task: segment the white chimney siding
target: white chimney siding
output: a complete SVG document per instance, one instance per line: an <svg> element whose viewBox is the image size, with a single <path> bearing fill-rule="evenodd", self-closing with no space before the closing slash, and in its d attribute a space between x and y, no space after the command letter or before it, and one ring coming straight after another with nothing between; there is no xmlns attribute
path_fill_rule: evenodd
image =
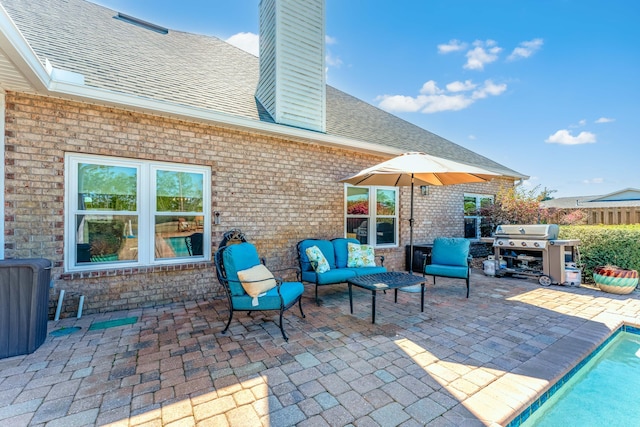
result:
<svg viewBox="0 0 640 427"><path fill-rule="evenodd" d="M258 100L277 123L322 132L326 131L325 28L325 0L260 0L260 76L256 96Z"/></svg>

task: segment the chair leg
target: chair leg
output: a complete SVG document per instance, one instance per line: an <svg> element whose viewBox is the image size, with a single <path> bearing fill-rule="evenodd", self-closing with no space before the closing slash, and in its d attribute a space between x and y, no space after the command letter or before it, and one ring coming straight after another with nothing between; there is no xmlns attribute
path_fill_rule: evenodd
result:
<svg viewBox="0 0 640 427"><path fill-rule="evenodd" d="M229 318L227 323L226 326L222 332L222 334L225 334L229 327L232 320L233 315L233 311L234 310L230 309Z"/></svg>
<svg viewBox="0 0 640 427"><path fill-rule="evenodd" d="M466 297L469 298L469 277L467 277L466 280L467 292Z"/></svg>
<svg viewBox="0 0 640 427"><path fill-rule="evenodd" d="M315 298L317 306L320 306L318 296L318 286L316 283L315 290Z"/></svg>
<svg viewBox="0 0 640 427"><path fill-rule="evenodd" d="M301 317L304 318L306 317L303 312L302 307L302 302L301 295L298 300L300 312L301 313Z"/></svg>
<svg viewBox="0 0 640 427"><path fill-rule="evenodd" d="M283 327L283 318L284 308L281 308L279 318L280 324L279 324L282 335L285 341L288 342L288 338L285 333Z"/></svg>

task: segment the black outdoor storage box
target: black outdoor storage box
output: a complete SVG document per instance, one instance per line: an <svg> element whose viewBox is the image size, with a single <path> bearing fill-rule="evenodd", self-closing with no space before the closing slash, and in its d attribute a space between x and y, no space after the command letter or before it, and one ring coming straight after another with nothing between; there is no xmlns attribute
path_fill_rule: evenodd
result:
<svg viewBox="0 0 640 427"><path fill-rule="evenodd" d="M45 340L47 333L48 310L49 300L49 287L51 268L51 262L46 259L37 258L35 259L16 259L0 260L0 358L33 353Z"/></svg>

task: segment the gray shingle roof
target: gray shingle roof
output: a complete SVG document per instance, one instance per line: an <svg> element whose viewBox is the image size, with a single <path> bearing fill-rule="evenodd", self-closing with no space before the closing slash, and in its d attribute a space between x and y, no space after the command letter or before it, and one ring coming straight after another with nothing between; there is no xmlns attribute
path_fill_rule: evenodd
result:
<svg viewBox="0 0 640 427"><path fill-rule="evenodd" d="M83 0L0 0L0 1L44 65L46 59L56 68L84 74L86 85L147 98L219 112L258 121L274 123L255 98L259 69L257 58L215 37L170 30L167 34L161 34L114 18L118 12ZM501 174L519 178L525 176L487 158L399 118L332 87L327 86L327 135L347 138L395 148L402 151L419 151L490 169Z"/></svg>

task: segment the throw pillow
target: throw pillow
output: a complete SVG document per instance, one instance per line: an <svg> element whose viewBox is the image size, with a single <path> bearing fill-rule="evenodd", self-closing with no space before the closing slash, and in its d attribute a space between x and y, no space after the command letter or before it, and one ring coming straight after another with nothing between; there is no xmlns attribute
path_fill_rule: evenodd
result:
<svg viewBox="0 0 640 427"><path fill-rule="evenodd" d="M317 246L312 246L308 248L305 251L310 262L312 266L317 273L323 273L329 271L330 269L329 263L321 251Z"/></svg>
<svg viewBox="0 0 640 427"><path fill-rule="evenodd" d="M277 283L272 273L262 264L255 265L256 266L243 270L237 272L238 277L245 292L253 298L252 302L252 306L258 306L258 297L261 296L269 290L275 287Z"/></svg>
<svg viewBox="0 0 640 427"><path fill-rule="evenodd" d="M349 242L348 245L348 252L347 267L354 268L363 267L362 256L361 245Z"/></svg>
<svg viewBox="0 0 640 427"><path fill-rule="evenodd" d="M374 248L369 245L361 245L353 243L348 243L348 258L347 267L372 267L376 266L375 261L375 257Z"/></svg>
<svg viewBox="0 0 640 427"><path fill-rule="evenodd" d="M376 266L375 261L375 256L374 249L372 246L368 245L362 245L361 248L363 267L374 267Z"/></svg>

